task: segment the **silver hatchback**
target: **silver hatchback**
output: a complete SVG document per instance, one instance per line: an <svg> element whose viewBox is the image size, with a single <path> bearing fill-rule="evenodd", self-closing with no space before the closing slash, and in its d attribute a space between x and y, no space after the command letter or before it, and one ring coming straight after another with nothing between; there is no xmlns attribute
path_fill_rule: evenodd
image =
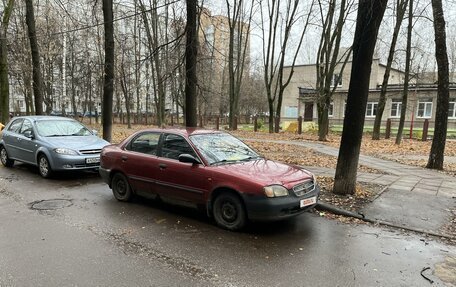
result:
<svg viewBox="0 0 456 287"><path fill-rule="evenodd" d="M52 175L54 171L61 171L95 169L99 168L100 162L100 155L101 149L110 143L95 135L95 133L79 122L73 119L63 117L49 116L24 116L13 118L6 126L0 136L0 160L3 165L7 167L12 167L15 161L22 162L38 166L41 176L47 178Z"/></svg>

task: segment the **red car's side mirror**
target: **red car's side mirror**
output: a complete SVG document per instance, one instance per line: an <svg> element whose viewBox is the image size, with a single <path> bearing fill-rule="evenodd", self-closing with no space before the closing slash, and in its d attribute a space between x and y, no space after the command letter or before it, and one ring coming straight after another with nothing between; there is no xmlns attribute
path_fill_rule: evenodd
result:
<svg viewBox="0 0 456 287"><path fill-rule="evenodd" d="M193 156L189 154L180 154L178 158L179 162L188 163L197 164L201 164L201 161Z"/></svg>

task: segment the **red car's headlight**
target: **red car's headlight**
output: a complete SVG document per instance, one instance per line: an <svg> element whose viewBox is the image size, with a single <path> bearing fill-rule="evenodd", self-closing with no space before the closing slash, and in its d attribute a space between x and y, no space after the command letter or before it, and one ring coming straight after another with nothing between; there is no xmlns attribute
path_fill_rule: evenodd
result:
<svg viewBox="0 0 456 287"><path fill-rule="evenodd" d="M264 187L264 192L267 197L275 197L288 196L288 191L284 186L278 185L270 185L272 186L268 186Z"/></svg>

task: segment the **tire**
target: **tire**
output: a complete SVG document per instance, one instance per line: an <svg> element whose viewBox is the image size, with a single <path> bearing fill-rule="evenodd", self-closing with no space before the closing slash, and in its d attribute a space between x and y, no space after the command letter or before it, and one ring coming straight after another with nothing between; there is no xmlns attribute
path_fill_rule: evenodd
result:
<svg viewBox="0 0 456 287"><path fill-rule="evenodd" d="M133 197L133 194L130 186L126 177L121 173L116 173L113 177L111 183L111 185L114 197L119 201L126 202L131 201Z"/></svg>
<svg viewBox="0 0 456 287"><path fill-rule="evenodd" d="M0 160L3 166L8 167L12 167L14 164L14 160L13 160L9 158L6 150L4 146L0 146Z"/></svg>
<svg viewBox="0 0 456 287"><path fill-rule="evenodd" d="M222 193L217 196L214 201L213 208L213 216L217 224L221 227L225 229L233 231L241 229L244 227L247 221L246 212L243 204L240 198L236 195L232 193Z"/></svg>
<svg viewBox="0 0 456 287"><path fill-rule="evenodd" d="M38 167L40 175L44 178L48 178L52 177L53 173L53 171L49 162L48 158L43 154L42 154L38 156Z"/></svg>

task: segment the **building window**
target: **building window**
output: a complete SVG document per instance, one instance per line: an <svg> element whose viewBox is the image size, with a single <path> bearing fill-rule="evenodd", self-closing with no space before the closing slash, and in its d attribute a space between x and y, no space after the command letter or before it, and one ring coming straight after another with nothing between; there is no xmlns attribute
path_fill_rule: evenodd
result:
<svg viewBox="0 0 456 287"><path fill-rule="evenodd" d="M24 101L22 100L17 100L17 104L18 108L23 108L24 104Z"/></svg>
<svg viewBox="0 0 456 287"><path fill-rule="evenodd" d="M342 87L342 74L333 74L331 78L331 81L330 86L333 87L337 86L338 87Z"/></svg>
<svg viewBox="0 0 456 287"><path fill-rule="evenodd" d="M331 102L329 107L328 110L328 117L333 117L334 113L334 104L335 103Z"/></svg>
<svg viewBox="0 0 456 287"><path fill-rule="evenodd" d="M449 110L448 117L451 118L456 118L456 99L450 99L449 106Z"/></svg>
<svg viewBox="0 0 456 287"><path fill-rule="evenodd" d="M376 102L368 102L367 104L366 113L366 117L375 117L377 112L378 103Z"/></svg>
<svg viewBox="0 0 456 287"><path fill-rule="evenodd" d="M292 118L297 118L298 116L298 107L296 106L289 106L285 107L285 117Z"/></svg>
<svg viewBox="0 0 456 287"><path fill-rule="evenodd" d="M432 99L420 99L418 103L418 106L417 117L422 118L431 118L432 114Z"/></svg>
<svg viewBox="0 0 456 287"><path fill-rule="evenodd" d="M215 30L214 25L210 25L206 28L205 33L205 39L206 45L210 52L212 52L214 47L214 39L215 41L214 34Z"/></svg>
<svg viewBox="0 0 456 287"><path fill-rule="evenodd" d="M398 99L393 99L392 101L391 108L391 112L390 116L395 118L400 117L402 106L402 101Z"/></svg>

